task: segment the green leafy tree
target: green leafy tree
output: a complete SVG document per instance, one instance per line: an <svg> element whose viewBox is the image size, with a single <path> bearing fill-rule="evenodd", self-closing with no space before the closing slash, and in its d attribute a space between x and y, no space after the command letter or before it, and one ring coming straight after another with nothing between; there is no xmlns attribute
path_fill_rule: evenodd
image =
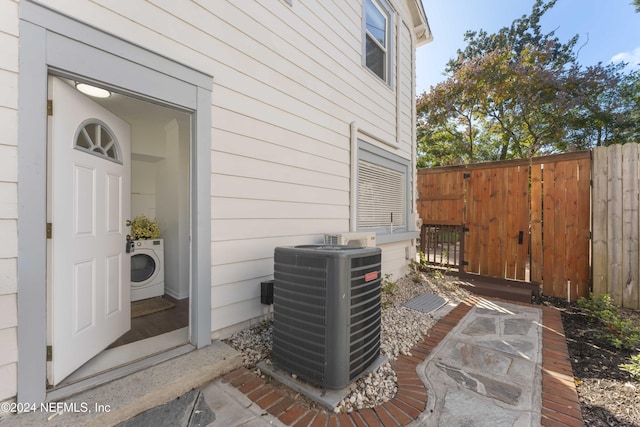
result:
<svg viewBox="0 0 640 427"><path fill-rule="evenodd" d="M465 64L469 60L483 56L497 50L510 50L513 54L513 60L517 59L523 52L530 50L532 46L548 52L547 60L549 66L562 68L567 64L575 61L573 50L578 40L577 35L566 43L561 43L553 31L543 34L540 24L540 20L544 14L554 6L557 0L551 0L546 3L542 0L536 0L529 15L525 15L515 21L508 27L504 27L494 34L489 34L484 30L465 32L464 39L467 44L464 50L458 50L456 59L450 60L445 71L451 72Z"/></svg>
<svg viewBox="0 0 640 427"><path fill-rule="evenodd" d="M624 77L618 89L621 97L625 105L623 114L628 126L625 126L626 130L626 141L640 143L640 70L636 70Z"/></svg>
<svg viewBox="0 0 640 427"><path fill-rule="evenodd" d="M480 129L475 119L478 114L479 102L478 97L480 92L475 92L473 86L465 86L465 81L461 81L459 85L440 84L433 88L429 94L423 94L418 101L420 114L418 120L418 166L422 167L438 165L451 165L472 162L478 158L473 149Z"/></svg>
<svg viewBox="0 0 640 427"><path fill-rule="evenodd" d="M574 98L579 101L576 106L567 117L569 127L567 141L578 149L584 149L596 146L607 146L613 144L622 144L628 142L640 142L640 77L640 73L636 71L624 75L623 71L625 63L586 67L576 81L578 84L570 90Z"/></svg>
<svg viewBox="0 0 640 427"><path fill-rule="evenodd" d="M523 16L492 35L483 30L465 32L466 48L458 51L457 57L448 62L446 79L417 98L419 166L432 166L514 158L525 158L537 155L626 141L634 132L633 118L637 118L638 104L637 77L624 75L620 65L580 67L573 51L578 40L577 35L564 44L552 32L544 33L540 26L540 19L557 1L536 0L529 15Z"/></svg>

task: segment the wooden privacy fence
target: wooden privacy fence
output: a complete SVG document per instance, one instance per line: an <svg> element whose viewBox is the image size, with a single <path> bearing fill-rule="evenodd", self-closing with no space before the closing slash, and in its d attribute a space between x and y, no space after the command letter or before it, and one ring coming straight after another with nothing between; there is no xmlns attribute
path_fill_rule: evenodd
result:
<svg viewBox="0 0 640 427"><path fill-rule="evenodd" d="M496 162L418 170L418 211L424 224L464 226L464 272L487 276L542 284L543 294L572 300L588 295L590 282L589 244L590 222L590 174L591 170L590 151L586 151L524 160Z"/></svg>
<svg viewBox="0 0 640 427"><path fill-rule="evenodd" d="M640 255L640 215L639 198L640 184L639 163L640 145L635 143L595 148L593 155L593 290L595 295L609 294L616 305L634 309L640 309L639 271Z"/></svg>
<svg viewBox="0 0 640 427"><path fill-rule="evenodd" d="M531 161L531 281L543 284L543 293L546 295L575 300L580 297L588 297L590 287L590 199L591 165L590 150L562 155L536 158Z"/></svg>

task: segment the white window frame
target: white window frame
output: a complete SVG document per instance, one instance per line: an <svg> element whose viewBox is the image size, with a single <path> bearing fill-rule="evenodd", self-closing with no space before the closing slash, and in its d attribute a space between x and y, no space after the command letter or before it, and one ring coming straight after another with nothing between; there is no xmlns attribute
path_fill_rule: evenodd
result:
<svg viewBox="0 0 640 427"><path fill-rule="evenodd" d="M385 30L386 42L386 46L381 46L373 35L367 31L366 12L367 0L362 1L362 65L371 73L386 83L389 87L393 87L393 69L395 30L395 12L389 3L385 0L369 0L386 18L386 26ZM367 65L367 37L371 37L385 52L384 65L384 76L380 76Z"/></svg>
<svg viewBox="0 0 640 427"><path fill-rule="evenodd" d="M409 224L411 208L410 210L411 188L410 159L406 159L374 145L358 139L358 161L356 189L358 193L356 196L357 205L356 212L356 227L358 231L374 231L379 236L384 235L388 235L411 232L413 229ZM387 224L383 223L373 226L362 226L361 219L366 213L360 202L360 192L361 184L360 165L362 161L403 175L402 181L404 188L404 197L399 207L402 211L401 218L394 217L394 224L402 223L399 225L392 225L390 216ZM384 197L383 191L380 197Z"/></svg>

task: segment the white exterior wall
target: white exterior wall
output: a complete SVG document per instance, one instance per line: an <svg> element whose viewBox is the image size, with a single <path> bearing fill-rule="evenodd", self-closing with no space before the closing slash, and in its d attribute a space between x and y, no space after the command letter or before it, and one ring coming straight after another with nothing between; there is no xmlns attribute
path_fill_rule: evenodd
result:
<svg viewBox="0 0 640 427"><path fill-rule="evenodd" d="M0 26L3 30L0 34L0 104L0 176L0 349L0 400L16 395L16 378L18 355L17 330L18 322L17 297L17 282L18 231L17 227L18 213L18 33L18 5L15 1L0 0Z"/></svg>
<svg viewBox="0 0 640 427"><path fill-rule="evenodd" d="M415 164L416 160L415 113L415 47L412 42L411 25L406 21L398 22L397 35L397 57L399 58L397 63L398 77L396 81L398 94L397 102L398 106L397 113L399 139L401 152L395 153L405 158L411 159L410 171L411 175L411 183L408 196L411 201L410 213L415 215L416 185L416 171ZM416 246L414 241L404 241L382 246L383 252L383 274L390 274L396 279L408 273L408 264L410 260L415 260ZM413 229L416 225L408 223L409 229ZM409 221L413 220L413 215L409 215Z"/></svg>
<svg viewBox="0 0 640 427"><path fill-rule="evenodd" d="M358 137L402 157L414 160L414 48L409 0L391 1L396 9L393 85L389 87L362 65L362 0L292 1L259 0L253 1L194 0L186 3L169 0L130 1L108 0L39 0L45 6L215 77L212 97L211 200L211 221L212 329L214 337L233 327L266 314L269 308L260 304L260 282L273 277L273 248L280 246L322 242L323 234L349 231L350 183L350 122L375 139L359 133ZM16 394L16 371L17 143L18 1L0 0L0 141L0 345L0 400ZM383 274L401 275L406 271L407 257L415 253L412 240L383 244Z"/></svg>
<svg viewBox="0 0 640 427"><path fill-rule="evenodd" d="M16 394L17 384L17 264L17 168L18 163L17 154L18 62L18 3L10 0L0 0L0 63L0 125L0 197L0 401Z"/></svg>

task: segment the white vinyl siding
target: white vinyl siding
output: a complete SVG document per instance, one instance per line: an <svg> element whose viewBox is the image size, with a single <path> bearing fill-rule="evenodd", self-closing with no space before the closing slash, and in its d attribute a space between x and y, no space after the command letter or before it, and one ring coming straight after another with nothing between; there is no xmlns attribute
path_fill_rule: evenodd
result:
<svg viewBox="0 0 640 427"><path fill-rule="evenodd" d="M387 84L370 84L376 78L362 63L362 0L293 1L290 7L286 1L257 0L244 3L221 0L122 2L103 0L63 3L53 0L42 0L41 3L69 16L214 77L212 96L211 199L211 221L212 331L217 331L265 314L269 308L260 304L260 281L272 279L274 247L322 242L323 233L348 232L350 199L350 123L357 122L359 127L397 145L394 153L410 162L413 144L411 133L412 102L411 81L402 83L400 100L394 89L399 74L402 80L413 77L412 41L409 33L403 34L402 51L388 50L390 66L387 72ZM413 23L404 0L398 0L389 37L389 45L395 45L397 17Z"/></svg>
<svg viewBox="0 0 640 427"><path fill-rule="evenodd" d="M18 209L17 190L18 150L17 146L18 76L18 50L19 46L18 31L18 3L10 0L0 0L0 130L0 203L0 349L0 402L15 395L17 391L17 363L18 359L17 344L17 246L18 239L17 226Z"/></svg>
<svg viewBox="0 0 640 427"><path fill-rule="evenodd" d="M415 250L410 240L404 240L402 241L388 243L382 246L383 255L382 258L382 270L386 276L388 273L393 279L397 279L403 276L407 273L407 265L410 259L415 259Z"/></svg>
<svg viewBox="0 0 640 427"><path fill-rule="evenodd" d="M415 52L412 49L402 48L411 46L411 37L410 30L404 22L398 29L399 50L398 48L399 61L397 65L399 77L398 78L399 83L397 89L400 106L399 111L399 123L400 141L412 140L415 130L414 121L415 107L414 109L415 96L413 84ZM411 148L410 146L407 155L411 154Z"/></svg>

